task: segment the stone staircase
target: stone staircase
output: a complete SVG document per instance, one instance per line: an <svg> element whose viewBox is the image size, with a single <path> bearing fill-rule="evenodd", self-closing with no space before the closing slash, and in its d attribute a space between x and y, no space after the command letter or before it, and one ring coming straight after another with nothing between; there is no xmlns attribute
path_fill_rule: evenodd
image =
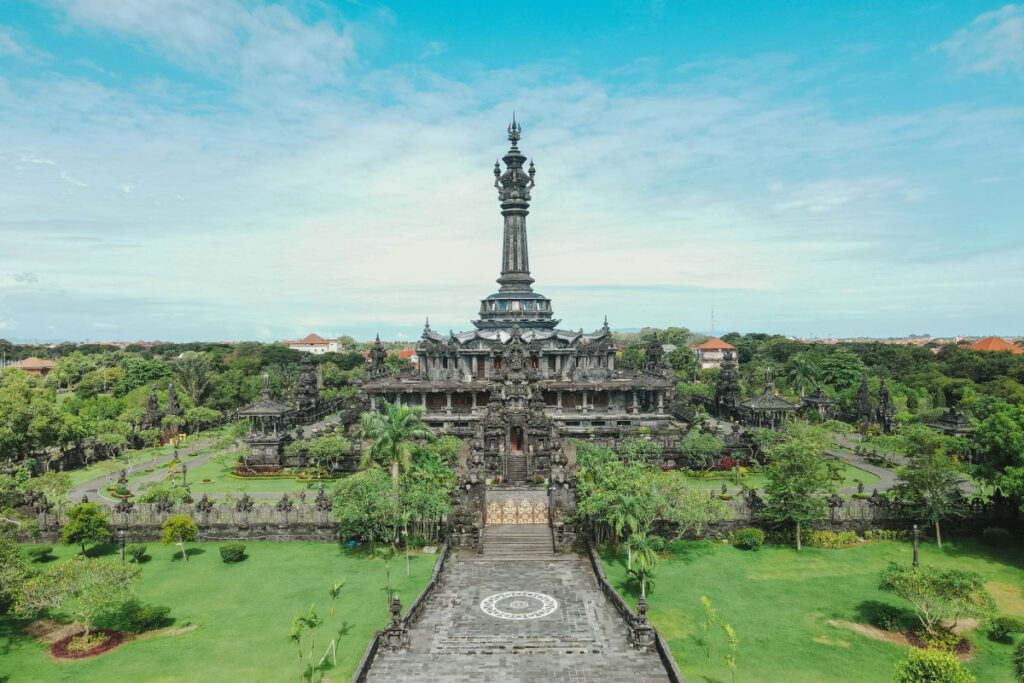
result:
<svg viewBox="0 0 1024 683"><path fill-rule="evenodd" d="M533 559L549 557L554 554L553 538L551 529L548 525L538 524L522 525L489 525L484 528L482 540L482 555L488 559Z"/></svg>
<svg viewBox="0 0 1024 683"><path fill-rule="evenodd" d="M518 484L526 483L528 474L527 457L525 452L513 452L508 455L507 464L507 472L506 476L509 483Z"/></svg>

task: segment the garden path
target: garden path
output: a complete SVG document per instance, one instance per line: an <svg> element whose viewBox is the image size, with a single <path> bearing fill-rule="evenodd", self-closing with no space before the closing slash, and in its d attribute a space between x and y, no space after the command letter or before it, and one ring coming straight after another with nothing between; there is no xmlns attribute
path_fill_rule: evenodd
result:
<svg viewBox="0 0 1024 683"><path fill-rule="evenodd" d="M161 468L176 457L187 456L210 447L220 437L211 437L197 442L178 452L134 464L125 469L126 475L131 476L148 468L157 470L131 483L130 490L137 495L142 482L158 482L163 480L167 474ZM117 480L121 471L114 471L86 481L72 488L67 495L69 501L78 504L86 494L90 501L107 506L115 506L118 501L103 494L104 487ZM185 463L191 470L210 461L218 452L214 451L197 456ZM279 500L282 494L278 492L249 492L250 497L255 500ZM322 427L337 420L337 415L332 415L316 423L302 427L305 432ZM208 499L223 499L226 493L207 493Z"/></svg>

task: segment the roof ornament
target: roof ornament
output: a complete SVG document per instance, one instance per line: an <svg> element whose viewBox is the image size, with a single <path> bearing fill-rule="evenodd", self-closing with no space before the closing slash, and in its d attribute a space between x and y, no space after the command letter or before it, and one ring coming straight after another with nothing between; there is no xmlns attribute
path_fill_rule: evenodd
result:
<svg viewBox="0 0 1024 683"><path fill-rule="evenodd" d="M426 335L430 333L431 332L431 328L429 322L429 316L427 316L425 322L424 335Z"/></svg>
<svg viewBox="0 0 1024 683"><path fill-rule="evenodd" d="M507 129L508 133L508 139L512 142L512 146L514 149L521 137L521 125L516 123L516 115L514 109L512 120Z"/></svg>
<svg viewBox="0 0 1024 683"><path fill-rule="evenodd" d="M262 400L269 400L270 396L269 379L269 374L264 372L262 380Z"/></svg>
<svg viewBox="0 0 1024 683"><path fill-rule="evenodd" d="M607 315L605 315L603 324L602 329L603 332L610 332L610 327L609 327Z"/></svg>

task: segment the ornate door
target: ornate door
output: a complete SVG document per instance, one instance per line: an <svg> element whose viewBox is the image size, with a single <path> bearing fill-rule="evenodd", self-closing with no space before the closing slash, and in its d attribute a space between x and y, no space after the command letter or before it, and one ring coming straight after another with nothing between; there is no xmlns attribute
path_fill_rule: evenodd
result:
<svg viewBox="0 0 1024 683"><path fill-rule="evenodd" d="M517 508L516 503L511 498L505 501L502 512L502 524L517 524Z"/></svg>
<svg viewBox="0 0 1024 683"><path fill-rule="evenodd" d="M534 520L533 517L533 507L531 501L528 499L524 498L520 503L518 507L518 524L532 524Z"/></svg>
<svg viewBox="0 0 1024 683"><path fill-rule="evenodd" d="M549 518L548 509L545 503L539 502L533 507L533 524L549 524Z"/></svg>
<svg viewBox="0 0 1024 683"><path fill-rule="evenodd" d="M502 524L502 507L495 501L493 501L487 506L485 523L490 525L493 524Z"/></svg>

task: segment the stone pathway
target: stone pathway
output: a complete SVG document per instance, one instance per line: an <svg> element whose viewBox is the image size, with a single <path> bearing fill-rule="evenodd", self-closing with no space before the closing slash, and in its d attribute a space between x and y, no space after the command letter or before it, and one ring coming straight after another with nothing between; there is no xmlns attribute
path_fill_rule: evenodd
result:
<svg viewBox="0 0 1024 683"><path fill-rule="evenodd" d="M553 556L546 559L489 560L470 551L453 551L441 575L440 582L410 634L410 650L402 653L379 651L369 671L368 681L383 683L435 681L474 682L550 681L555 682L616 681L661 682L669 680L657 654L637 652L628 646L625 623L600 590L588 561L576 554ZM507 592L525 592L529 594L498 596ZM551 598L558 606L547 614L552 605Z"/></svg>

